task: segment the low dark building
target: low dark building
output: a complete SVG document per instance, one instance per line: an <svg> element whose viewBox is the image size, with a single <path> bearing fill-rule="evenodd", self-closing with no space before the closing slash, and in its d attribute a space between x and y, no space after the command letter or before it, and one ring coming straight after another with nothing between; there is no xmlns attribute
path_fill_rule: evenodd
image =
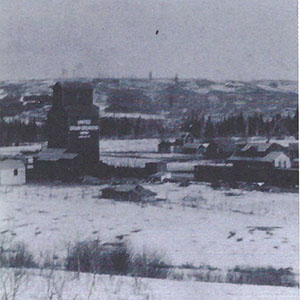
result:
<svg viewBox="0 0 300 300"><path fill-rule="evenodd" d="M159 172L165 172L167 169L167 163L163 161L159 161L157 162L149 162L145 164L145 168L146 174L153 174Z"/></svg>
<svg viewBox="0 0 300 300"><path fill-rule="evenodd" d="M293 143L289 143L288 149L287 151L289 155L290 158L293 159L297 159L299 156L299 143L297 142Z"/></svg>
<svg viewBox="0 0 300 300"><path fill-rule="evenodd" d="M79 155L76 153L71 153L67 152L67 149L59 148L46 148L48 149L43 149L40 153L36 154L33 159L34 173L35 179L63 180L66 181L73 180L79 176L81 172L79 162Z"/></svg>
<svg viewBox="0 0 300 300"><path fill-rule="evenodd" d="M158 152L161 153L171 153L171 149L172 143L168 141L162 140L164 141L161 141L158 145Z"/></svg>
<svg viewBox="0 0 300 300"><path fill-rule="evenodd" d="M218 141L214 141L210 143L209 144L206 149L206 157L209 158L227 158L234 154L239 148L239 144L237 144L233 141L229 140L222 140Z"/></svg>
<svg viewBox="0 0 300 300"><path fill-rule="evenodd" d="M282 168L286 169L287 168L291 168L291 162L290 158L285 154L286 153L273 151L269 153L263 157L253 157L237 156L233 156L228 159L228 162L232 163L235 168L238 168L242 170L245 170L249 168Z"/></svg>
<svg viewBox="0 0 300 300"><path fill-rule="evenodd" d="M187 143L183 146L182 150L184 154L200 154L204 155L208 146L208 144L198 143Z"/></svg>

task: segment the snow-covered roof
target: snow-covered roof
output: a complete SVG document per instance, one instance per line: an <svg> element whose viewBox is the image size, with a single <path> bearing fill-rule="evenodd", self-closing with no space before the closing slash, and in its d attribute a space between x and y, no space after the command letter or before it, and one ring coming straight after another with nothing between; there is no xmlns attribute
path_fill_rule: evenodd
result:
<svg viewBox="0 0 300 300"><path fill-rule="evenodd" d="M276 151L272 151L274 152L271 152L262 158L261 159L262 161L271 162L277 158L282 155L286 156L287 158L289 157L285 155L284 152Z"/></svg>
<svg viewBox="0 0 300 300"><path fill-rule="evenodd" d="M240 161L257 162L271 162L281 155L283 155L287 157L287 158L289 157L285 155L284 152L279 151L275 151L271 152L263 157L248 157L236 156L234 155L229 158L228 161Z"/></svg>
<svg viewBox="0 0 300 300"><path fill-rule="evenodd" d="M242 148L242 151L246 151L250 149L252 147L253 147L259 152L264 152L268 150L272 144L270 143L250 143L248 144Z"/></svg>
<svg viewBox="0 0 300 300"><path fill-rule="evenodd" d="M62 148L46 148L36 155L34 156L40 161L56 161L62 159L72 159L74 158L79 155L75 153L65 153L66 151L66 149Z"/></svg>
<svg viewBox="0 0 300 300"><path fill-rule="evenodd" d="M0 161L0 170L16 169L23 168L25 167L24 163L21 160L7 159L6 160Z"/></svg>

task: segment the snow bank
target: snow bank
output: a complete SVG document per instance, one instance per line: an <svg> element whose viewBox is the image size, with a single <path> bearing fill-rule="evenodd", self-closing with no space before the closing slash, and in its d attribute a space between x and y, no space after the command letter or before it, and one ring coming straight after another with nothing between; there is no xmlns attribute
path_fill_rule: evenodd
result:
<svg viewBox="0 0 300 300"><path fill-rule="evenodd" d="M165 280L126 277L122 276L94 275L81 273L79 277L74 273L68 272L56 271L51 275L46 269L42 272L30 271L27 272L27 282L25 279L18 289L16 300L25 300L29 299L33 300L50 299L52 291L63 299L118 300L181 300L185 299L192 300L242 300L265 299L280 300L284 299L289 300L296 300L299 296L299 292L297 288L274 287L268 286L240 285L212 283L194 282L185 282ZM1 270L3 273L7 274L7 271Z"/></svg>
<svg viewBox="0 0 300 300"><path fill-rule="evenodd" d="M226 269L239 265L254 266L271 266L275 268L293 268L297 273L298 263L298 195L286 193L265 193L254 191L231 190L227 191L215 190L204 184L192 184L187 187L179 187L176 183L142 185L157 193L157 197L167 201L144 206L100 198L102 186L49 186L33 185L9 187L0 186L0 220L1 236L12 237L17 241L23 240L37 257L46 251L55 252L61 259L65 258L68 243L73 243L87 239L99 239L103 242L119 242L118 236L124 236L123 240L129 242L136 252L146 248L163 251L174 266L189 263L198 266L203 264Z"/></svg>

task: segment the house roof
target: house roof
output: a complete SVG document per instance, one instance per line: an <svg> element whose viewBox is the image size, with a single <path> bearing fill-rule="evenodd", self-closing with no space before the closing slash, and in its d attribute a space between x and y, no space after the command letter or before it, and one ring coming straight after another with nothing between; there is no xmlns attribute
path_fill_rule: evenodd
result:
<svg viewBox="0 0 300 300"><path fill-rule="evenodd" d="M112 186L102 189L102 191L104 190L108 190L116 192L124 193L129 192L136 192L145 194L149 195L153 195L157 194L149 190L143 188L142 186L133 184L124 184L122 185Z"/></svg>
<svg viewBox="0 0 300 300"><path fill-rule="evenodd" d="M34 156L40 161L57 161L63 159L72 159L79 155L75 153L65 153L67 150L63 148L46 148L36 155Z"/></svg>
<svg viewBox="0 0 300 300"><path fill-rule="evenodd" d="M272 143L249 143L240 150L242 151L246 151L250 149L252 147L254 147L256 151L260 152L264 152L268 150L270 147L270 146L274 145L274 143L270 144Z"/></svg>
<svg viewBox="0 0 300 300"><path fill-rule="evenodd" d="M25 167L24 163L21 160L7 159L6 160L0 161L0 170L16 169L23 168Z"/></svg>
<svg viewBox="0 0 300 300"><path fill-rule="evenodd" d="M260 159L263 161L271 162L281 155L287 156L283 153L285 152L278 151L274 151L272 152L271 152L262 158Z"/></svg>
<svg viewBox="0 0 300 300"><path fill-rule="evenodd" d="M78 81L59 81L53 86L59 86L63 88L64 89L93 89L93 87L90 83Z"/></svg>
<svg viewBox="0 0 300 300"><path fill-rule="evenodd" d="M236 161L261 162L273 162L277 157L281 155L285 155L287 157L284 153L285 152L278 151L275 151L271 152L263 157L246 157L236 156L234 155L229 158L228 161Z"/></svg>
<svg viewBox="0 0 300 300"><path fill-rule="evenodd" d="M187 143L185 144L184 144L183 148L194 149L198 149L200 147L204 145L201 143Z"/></svg>
<svg viewBox="0 0 300 300"><path fill-rule="evenodd" d="M125 185L126 184L112 187L109 188L112 189L113 191L120 192L126 192L135 191L137 186L133 184L129 184Z"/></svg>
<svg viewBox="0 0 300 300"><path fill-rule="evenodd" d="M237 146L234 141L224 140L217 140L219 141L214 141L209 144L212 145L214 144L218 146L222 151L227 152L234 152L236 150Z"/></svg>

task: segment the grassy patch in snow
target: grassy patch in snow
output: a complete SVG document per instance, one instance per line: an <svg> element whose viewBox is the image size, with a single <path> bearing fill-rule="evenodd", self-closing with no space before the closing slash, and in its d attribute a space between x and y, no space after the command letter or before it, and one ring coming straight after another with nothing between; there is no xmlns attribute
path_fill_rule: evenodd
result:
<svg viewBox="0 0 300 300"><path fill-rule="evenodd" d="M126 275L153 278L167 278L168 272L168 266L165 262L164 256L155 251L145 251L141 254L134 254L125 243L118 243L106 245L100 244L99 240L95 241L88 241L78 242L68 250L65 267L69 271L84 272L100 274Z"/></svg>

